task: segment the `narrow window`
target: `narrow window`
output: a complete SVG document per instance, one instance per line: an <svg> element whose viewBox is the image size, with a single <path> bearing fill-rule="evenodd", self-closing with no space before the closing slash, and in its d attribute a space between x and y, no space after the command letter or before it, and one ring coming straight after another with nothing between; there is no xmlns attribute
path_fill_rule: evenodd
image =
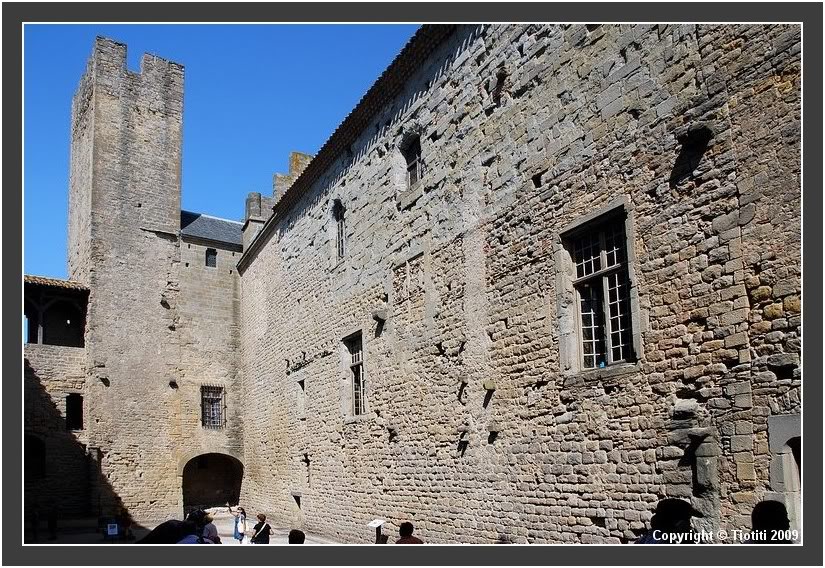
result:
<svg viewBox="0 0 825 568"><path fill-rule="evenodd" d="M406 162L407 174L407 187L411 188L415 187L423 176L424 170L421 152L420 138L416 137L406 147L403 153Z"/></svg>
<svg viewBox="0 0 825 568"><path fill-rule="evenodd" d="M337 258L340 260L344 258L345 250L345 210L340 200L335 200L334 202L332 211L334 220L336 223L337 237L336 241L337 249Z"/></svg>
<svg viewBox="0 0 825 568"><path fill-rule="evenodd" d="M205 255L205 263L207 267L216 267L217 251L212 248L207 248Z"/></svg>
<svg viewBox="0 0 825 568"><path fill-rule="evenodd" d="M349 356L349 367L351 376L352 396L352 414L356 416L366 414L366 395L365 380L363 368L363 353L362 336L360 332L344 340Z"/></svg>
<svg viewBox="0 0 825 568"><path fill-rule="evenodd" d="M208 386L201 386L202 406L202 423L204 428L218 429L224 427L224 390L222 387Z"/></svg>
<svg viewBox="0 0 825 568"><path fill-rule="evenodd" d="M297 381L298 385L297 402L297 415L299 420L306 420L305 408L306 404L306 398L305 381L306 380L302 379Z"/></svg>
<svg viewBox="0 0 825 568"><path fill-rule="evenodd" d="M630 283L628 273L625 232L623 219L614 216L611 220L587 225L574 236L566 239L575 267L574 288L579 309L580 361L584 369L601 368L610 365L634 360L630 311Z"/></svg>
<svg viewBox="0 0 825 568"><path fill-rule="evenodd" d="M74 393L66 396L66 426L67 430L83 430L83 397L79 394Z"/></svg>

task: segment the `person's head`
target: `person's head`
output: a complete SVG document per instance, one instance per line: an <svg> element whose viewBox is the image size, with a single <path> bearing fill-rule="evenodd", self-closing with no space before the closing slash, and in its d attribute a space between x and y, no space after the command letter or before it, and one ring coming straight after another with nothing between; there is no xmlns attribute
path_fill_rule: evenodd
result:
<svg viewBox="0 0 825 568"><path fill-rule="evenodd" d="M186 520L190 521L200 528L212 521L211 517L203 510L199 509L194 511L193 511L187 516Z"/></svg>
<svg viewBox="0 0 825 568"><path fill-rule="evenodd" d="M288 544L303 544L305 541L305 535L303 531L296 529L292 529L288 534Z"/></svg>
<svg viewBox="0 0 825 568"><path fill-rule="evenodd" d="M246 514L245 510L241 507L237 507L238 512L242 515L245 516L246 516Z"/></svg>
<svg viewBox="0 0 825 568"><path fill-rule="evenodd" d="M790 523L785 505L779 501L771 500L767 500L756 504L752 512L752 527L754 531L761 531L786 530L790 528Z"/></svg>
<svg viewBox="0 0 825 568"><path fill-rule="evenodd" d="M413 524L409 522L405 522L400 525L399 531L400 537L407 537L412 536L414 529Z"/></svg>
<svg viewBox="0 0 825 568"><path fill-rule="evenodd" d="M655 513L651 520L651 527L665 532L686 532L690 531L691 525L691 517L700 517L703 515L695 510L689 502L680 499L670 498L659 500Z"/></svg>
<svg viewBox="0 0 825 568"><path fill-rule="evenodd" d="M265 514L259 513L258 515L257 513L257 518L260 522L264 522L266 521L266 517Z"/></svg>

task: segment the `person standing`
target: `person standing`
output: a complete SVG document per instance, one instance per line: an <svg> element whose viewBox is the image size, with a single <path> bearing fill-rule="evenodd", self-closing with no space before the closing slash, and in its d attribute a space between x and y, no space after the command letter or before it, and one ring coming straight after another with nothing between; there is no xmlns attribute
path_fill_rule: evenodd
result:
<svg viewBox="0 0 825 568"><path fill-rule="evenodd" d="M239 545L243 543L247 529L247 523L245 510L240 506L233 512L231 507L229 507L229 512L235 516L234 537L238 541Z"/></svg>
<svg viewBox="0 0 825 568"><path fill-rule="evenodd" d="M127 509L122 506L120 506L116 515L115 520L121 530L121 538L128 540L134 540L134 535L131 528L133 523L131 516Z"/></svg>
<svg viewBox="0 0 825 568"><path fill-rule="evenodd" d="M258 514L256 518L260 521L253 527L253 535L250 540L251 543L256 544L269 544L269 540L272 530L270 526L266 521L266 516L263 514Z"/></svg>
<svg viewBox="0 0 825 568"><path fill-rule="evenodd" d="M207 529L207 526L211 524L213 529L215 534L217 534L217 528L211 523L212 519L203 509L199 509L192 512L187 516L186 520L194 523L196 530L196 535L201 543L209 544L213 544L216 542L210 538L207 533L212 533L211 529Z"/></svg>
<svg viewBox="0 0 825 568"><path fill-rule="evenodd" d="M221 544L221 540L219 536L217 528L213 521L214 520L208 513L205 520L207 521L203 528L203 537L208 540L215 544Z"/></svg>

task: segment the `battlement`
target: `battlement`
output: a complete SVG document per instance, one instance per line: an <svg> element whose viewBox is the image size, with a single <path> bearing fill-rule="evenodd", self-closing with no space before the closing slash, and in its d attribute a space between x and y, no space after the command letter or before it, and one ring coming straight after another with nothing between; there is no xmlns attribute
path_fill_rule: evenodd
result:
<svg viewBox="0 0 825 568"><path fill-rule="evenodd" d="M245 203L245 219L242 232L244 249L253 241L264 224L273 213L273 208L277 200L275 197L266 197L257 192L252 192L248 194Z"/></svg>
<svg viewBox="0 0 825 568"><path fill-rule="evenodd" d="M127 69L127 45L109 38L97 36L93 48L91 59L95 65L94 70L98 73L111 70L120 74L129 73L136 75L141 75L158 71L177 73L182 74L184 69L183 65L151 53L144 53L141 59L139 72L135 73Z"/></svg>
<svg viewBox="0 0 825 568"><path fill-rule="evenodd" d="M276 173L273 176L273 195L276 203L304 171L313 158L310 154L294 151L289 155L289 170L288 174Z"/></svg>
<svg viewBox="0 0 825 568"><path fill-rule="evenodd" d="M91 107L95 90L120 98L125 94L140 99L154 111L163 111L167 114L182 113L184 72L184 66L153 54L144 53L141 59L139 72L132 72L127 67L127 44L99 36L95 40L91 54L72 100L72 135L84 128L87 111Z"/></svg>
<svg viewBox="0 0 825 568"><path fill-rule="evenodd" d="M143 230L176 235L180 228L180 158L181 154L184 86L183 66L152 54L143 54L139 72L127 69L127 44L98 36L73 99L71 112L72 136L70 172L70 225L69 230L70 272L76 280L85 282L92 272L92 248L102 242L121 242L124 231Z"/></svg>

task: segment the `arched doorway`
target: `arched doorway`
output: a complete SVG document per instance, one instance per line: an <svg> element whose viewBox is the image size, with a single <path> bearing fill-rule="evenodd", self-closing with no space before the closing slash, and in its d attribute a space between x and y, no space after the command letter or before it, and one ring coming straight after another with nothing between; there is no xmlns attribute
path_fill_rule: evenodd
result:
<svg viewBox="0 0 825 568"><path fill-rule="evenodd" d="M780 415L768 417L768 432L771 455L770 474L770 486L773 492L767 497L784 503L787 510L791 528L799 531L801 522L801 421L799 415Z"/></svg>
<svg viewBox="0 0 825 568"><path fill-rule="evenodd" d="M182 476L182 486L184 515L195 509L203 509L217 506L236 505L239 501L243 471L243 465L238 459L227 454L215 453L206 453L194 457L187 462L183 469Z"/></svg>
<svg viewBox="0 0 825 568"><path fill-rule="evenodd" d="M801 527L800 518L801 506L801 437L797 436L790 439L782 449L781 455L783 473L784 491L786 498L786 508L788 512L791 528L799 530Z"/></svg>

